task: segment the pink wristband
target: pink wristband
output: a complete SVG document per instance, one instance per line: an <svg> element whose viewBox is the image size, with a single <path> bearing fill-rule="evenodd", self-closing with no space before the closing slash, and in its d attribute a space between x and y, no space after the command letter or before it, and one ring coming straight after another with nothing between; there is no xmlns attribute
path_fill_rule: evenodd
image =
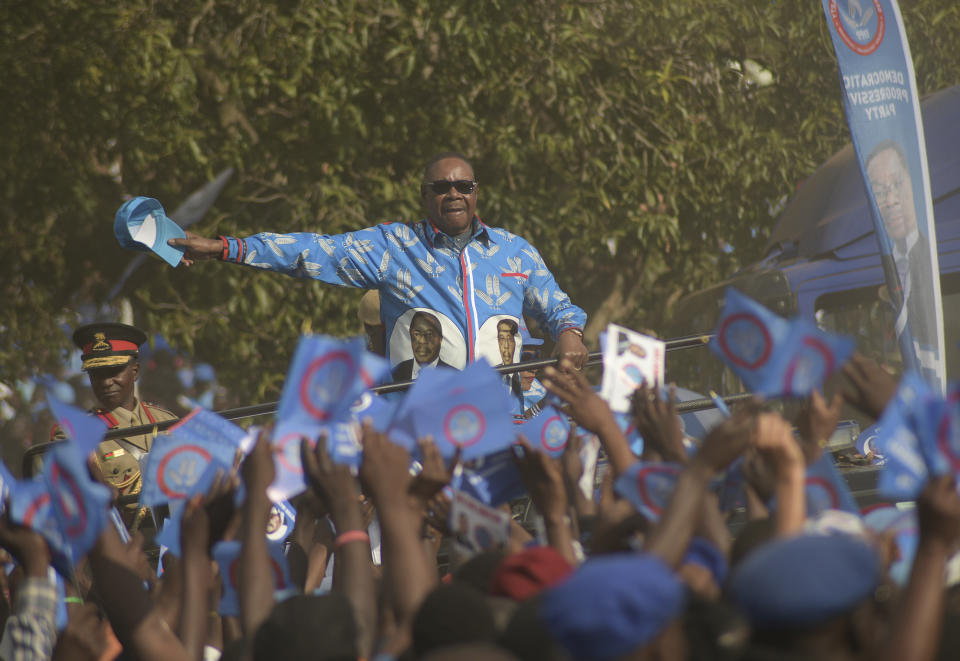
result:
<svg viewBox="0 0 960 661"><path fill-rule="evenodd" d="M364 530L352 530L343 533L336 537L334 541L334 548L338 549L351 542L361 541L369 543L370 541L369 535Z"/></svg>

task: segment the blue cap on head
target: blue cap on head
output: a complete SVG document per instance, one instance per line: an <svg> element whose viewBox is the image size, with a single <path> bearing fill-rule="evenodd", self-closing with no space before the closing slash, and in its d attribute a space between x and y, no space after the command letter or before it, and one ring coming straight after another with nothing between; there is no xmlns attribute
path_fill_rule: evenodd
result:
<svg viewBox="0 0 960 661"><path fill-rule="evenodd" d="M166 216L163 208L157 200L146 197L135 197L122 205L115 215L114 232L121 246L128 249L143 251L152 251L173 267L177 266L183 257L184 249L169 246L167 240L174 238L183 238L187 235L177 224Z"/></svg>
<svg viewBox="0 0 960 661"><path fill-rule="evenodd" d="M635 650L653 640L681 613L685 603L685 588L670 568L655 556L644 554L614 554L589 560L559 585L542 593L539 617L552 638L574 658L613 659Z"/></svg>
<svg viewBox="0 0 960 661"><path fill-rule="evenodd" d="M734 570L728 584L728 593L732 601L741 608L755 628L802 628L822 623L850 611L870 595L879 583L881 577L879 556L876 551L862 540L843 534L803 535L768 543L751 552Z"/></svg>

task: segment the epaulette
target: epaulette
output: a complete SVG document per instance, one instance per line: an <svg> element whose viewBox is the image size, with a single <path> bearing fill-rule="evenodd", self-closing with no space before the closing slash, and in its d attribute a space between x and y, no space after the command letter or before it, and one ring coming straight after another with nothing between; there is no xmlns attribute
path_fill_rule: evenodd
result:
<svg viewBox="0 0 960 661"><path fill-rule="evenodd" d="M178 418L173 412L163 407L153 403L142 401L140 402L145 408L149 408L153 410L168 414L173 417Z"/></svg>
<svg viewBox="0 0 960 661"><path fill-rule="evenodd" d="M100 408L95 408L90 411L103 421L107 425L108 429L114 429L119 427L119 422L107 410Z"/></svg>

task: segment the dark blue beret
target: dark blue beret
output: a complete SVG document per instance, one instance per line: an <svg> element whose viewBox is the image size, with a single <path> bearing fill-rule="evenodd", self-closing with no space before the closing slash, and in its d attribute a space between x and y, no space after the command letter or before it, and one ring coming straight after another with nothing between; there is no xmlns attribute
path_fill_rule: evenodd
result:
<svg viewBox="0 0 960 661"><path fill-rule="evenodd" d="M685 589L670 567L654 556L645 554L614 554L589 560L560 584L542 593L540 617L550 636L575 659L587 658L601 661L622 656L653 640L681 613L685 603Z"/></svg>
<svg viewBox="0 0 960 661"><path fill-rule="evenodd" d="M880 562L877 552L863 541L845 534L803 535L770 542L754 550L734 569L728 584L728 593L732 601L742 609L755 628L800 628L818 624L850 611L873 592L881 579Z"/></svg>

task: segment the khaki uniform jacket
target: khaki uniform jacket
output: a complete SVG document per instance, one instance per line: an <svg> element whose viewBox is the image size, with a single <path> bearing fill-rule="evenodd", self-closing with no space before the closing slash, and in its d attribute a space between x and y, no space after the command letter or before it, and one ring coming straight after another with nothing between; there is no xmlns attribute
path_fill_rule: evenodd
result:
<svg viewBox="0 0 960 661"><path fill-rule="evenodd" d="M122 439L106 440L99 444L97 451L97 458L105 478L123 494L139 492L140 482L140 458L152 449L153 434L143 434ZM103 420L110 429L119 429L144 425L177 419L176 415L167 410L153 404L137 401L133 411L120 407L107 411L97 408L92 412Z"/></svg>

